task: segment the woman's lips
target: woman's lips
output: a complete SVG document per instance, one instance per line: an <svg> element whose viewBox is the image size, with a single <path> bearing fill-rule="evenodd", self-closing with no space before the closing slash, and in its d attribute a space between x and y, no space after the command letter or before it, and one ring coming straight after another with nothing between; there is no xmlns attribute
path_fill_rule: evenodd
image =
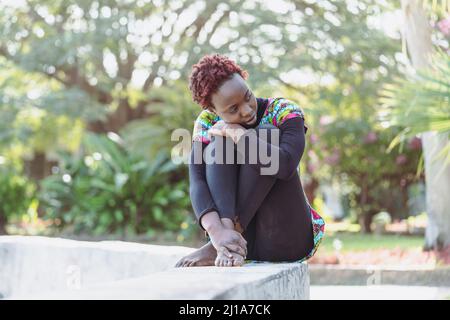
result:
<svg viewBox="0 0 450 320"><path fill-rule="evenodd" d="M254 115L250 120L245 123L247 124L251 124L253 121L254 123L254 121L256 117L256 115Z"/></svg>

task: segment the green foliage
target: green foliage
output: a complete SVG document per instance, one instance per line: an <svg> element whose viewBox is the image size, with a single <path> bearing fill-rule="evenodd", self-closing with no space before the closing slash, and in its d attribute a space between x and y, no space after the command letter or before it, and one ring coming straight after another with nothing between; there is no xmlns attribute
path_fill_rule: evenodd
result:
<svg viewBox="0 0 450 320"><path fill-rule="evenodd" d="M431 67L429 71L422 70L413 76L408 78L398 78L392 83L387 83L382 91L380 100L385 104L384 108L385 118L392 125L403 129L392 141L389 150L395 146L416 135L428 131L435 131L443 133L450 133L450 56L446 53L441 52L434 56L432 60ZM450 163L450 141L446 146L437 157L443 159L443 165Z"/></svg>
<svg viewBox="0 0 450 320"><path fill-rule="evenodd" d="M128 234L149 232L151 230L163 230L176 231L187 218L190 206L186 178L171 180L180 170L168 158L165 152L160 152L152 162L145 161L141 157L128 153L121 143L121 138L116 135L108 136L87 134L83 142L84 152L78 158L66 153L59 172L42 181L40 196L47 217L53 219L60 219L62 227L71 225L75 228L74 232L101 234L120 231Z"/></svg>
<svg viewBox="0 0 450 320"><path fill-rule="evenodd" d="M338 179L342 186L341 192L350 199L351 212L357 217L366 215L371 216L380 211L387 211L396 217L404 217L408 215L407 198L407 187L416 181L415 171L420 155L417 144L410 143L402 152L387 153L388 145L395 133L378 126L373 127L362 119L354 119L342 117L315 129L310 140L308 153L309 157L306 170L322 181L333 178Z"/></svg>
<svg viewBox="0 0 450 320"><path fill-rule="evenodd" d="M383 14L389 13L389 9L376 2L359 1L352 6L345 2L332 2L336 9L329 12L317 2L312 5L314 14L305 18L305 24L310 21L311 32L303 35L306 44L310 44L304 51L307 56L300 55L305 64L304 72L309 75L307 66L311 66L317 81L297 88L289 84L283 94L299 102L305 110L306 122L310 129L307 134L308 142L302 161L301 171L306 181L311 181L319 185L331 180L337 180L341 188L342 195L348 200L349 208L348 212L357 219L369 219L379 211L387 211L397 217L407 215L406 196L407 186L415 180L414 172L418 162L418 151L413 148L390 154L386 153L390 141L395 134L395 130L389 130L380 122L378 113L380 105L377 99L377 93L385 82L399 74L403 66L401 51L400 33L387 36L375 22L377 18L383 21ZM331 40L336 46L326 46ZM330 18L330 12L338 21ZM323 27L330 28L325 33Z"/></svg>
<svg viewBox="0 0 450 320"><path fill-rule="evenodd" d="M301 71L318 79L338 79L350 90L352 80L362 81L369 90L396 61L389 53L397 45L372 22L383 14L386 7L385 2L362 0L349 4L345 1L326 2L289 0L280 6L268 5L251 0L228 3L219 0L203 1L186 0L176 1L162 0L158 6L151 2L130 2L115 0L78 1L74 2L41 0L32 0L19 5L0 4L0 54L17 67L30 73L38 73L58 84L45 92L50 95L55 91L63 98L66 92L60 90L61 86L68 89L65 101L72 102L65 106L60 104L58 110L84 117L87 111L95 109L91 114L102 114L95 107L99 104L110 113L124 107L130 115L153 102L149 96L157 84L165 85L174 79L186 79L191 67L202 55L213 52L224 53L234 59L250 73L249 83L253 86L272 91L275 84L297 85L295 75L288 73ZM77 99L70 99L70 90L85 94ZM80 99L90 102L73 106ZM48 107L53 110L53 99L49 99Z"/></svg>
<svg viewBox="0 0 450 320"><path fill-rule="evenodd" d="M82 93L73 89L67 89L53 82L49 82L44 76L36 73L28 73L16 67L11 63L0 57L0 67L3 71L0 75L0 123L0 148L7 150L12 147L20 147L22 152L21 156L35 152L49 153L61 150L75 151L79 146L79 138L85 126L81 119L88 120L87 114L96 110L86 111L87 107L92 105L86 100Z"/></svg>
<svg viewBox="0 0 450 320"><path fill-rule="evenodd" d="M0 4L0 67L6 71L0 75L0 146L6 148L13 143L19 157L39 151L58 156L61 170L43 181L40 196L47 216L60 219L65 226L75 225L78 231L107 232L128 229L143 233L149 228L174 228L187 219L188 202L186 169L168 164L175 142L170 143L173 130L183 127L191 133L194 120L200 110L190 99L186 79L192 65L204 54L215 52L228 55L249 72L248 84L262 97L277 96L283 88L290 88L285 97L304 102L311 134L320 135L320 142L310 142L308 152L303 158L308 173L322 182L338 175L358 215L379 207L383 198L396 199L399 195L381 195L387 190L396 189L408 175L416 160L414 151L399 155L384 153L391 136L378 126L376 94L382 83L398 73L400 42L395 38L388 37L374 21L385 13L385 1L307 1L287 0L288 6L272 6L255 1L161 1L159 6L152 2L112 0L78 1L29 0L22 5ZM115 131L124 142L114 142L103 136L88 135L80 150L79 138L85 130L104 134ZM361 138L374 133L379 137L375 143L364 143ZM396 165L397 156L407 157L407 165ZM330 125L320 123L324 116L334 120ZM300 77L310 84L303 85Z"/></svg>
<svg viewBox="0 0 450 320"><path fill-rule="evenodd" d="M384 231L384 228L393 221L392 220L392 219L388 212L382 211L373 216L373 222L376 226L380 230Z"/></svg>
<svg viewBox="0 0 450 320"><path fill-rule="evenodd" d="M188 84L184 81L173 81L166 86L153 89L149 97L158 102L153 103L151 109L155 112L155 116L145 119L141 119L130 122L120 131L122 137L128 150L133 153L141 155L147 159L153 159L158 152L164 151L169 155L176 151L173 147L181 141L176 140L172 141L172 135L176 130L180 129L190 136L192 135L192 131L195 119L201 111L200 107L194 103L188 89ZM186 144L190 146L191 141L187 138Z"/></svg>
<svg viewBox="0 0 450 320"><path fill-rule="evenodd" d="M10 218L15 217L19 217L27 213L27 210L34 197L35 189L35 185L30 181L20 172L11 166L1 163L0 164L0 233L4 231L3 229Z"/></svg>

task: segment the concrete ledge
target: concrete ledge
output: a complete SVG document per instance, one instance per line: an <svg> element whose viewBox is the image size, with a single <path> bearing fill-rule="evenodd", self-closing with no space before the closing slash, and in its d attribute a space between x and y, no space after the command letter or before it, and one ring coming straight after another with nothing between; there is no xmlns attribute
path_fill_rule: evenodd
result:
<svg viewBox="0 0 450 320"><path fill-rule="evenodd" d="M0 236L0 293L6 299L309 299L309 282L308 267L306 263L248 263L242 267L226 268L211 267L173 268L177 260L196 249L177 246L160 246L114 241L91 242L42 237Z"/></svg>

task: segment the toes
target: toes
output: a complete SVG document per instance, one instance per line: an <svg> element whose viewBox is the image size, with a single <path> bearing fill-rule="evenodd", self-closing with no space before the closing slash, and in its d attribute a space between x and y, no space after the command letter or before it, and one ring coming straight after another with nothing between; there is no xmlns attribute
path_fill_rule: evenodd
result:
<svg viewBox="0 0 450 320"><path fill-rule="evenodd" d="M175 266L177 268L181 267L184 262L184 259L182 259L178 261Z"/></svg>
<svg viewBox="0 0 450 320"><path fill-rule="evenodd" d="M188 265L188 267L194 267L196 265L197 261L196 260L192 260Z"/></svg>
<svg viewBox="0 0 450 320"><path fill-rule="evenodd" d="M236 266L242 266L244 261L244 259L242 258L236 258L238 259L234 259L233 265Z"/></svg>
<svg viewBox="0 0 450 320"><path fill-rule="evenodd" d="M226 257L223 257L216 259L216 266L223 267L230 267L234 264L233 263L232 259L224 258Z"/></svg>
<svg viewBox="0 0 450 320"><path fill-rule="evenodd" d="M187 267L191 267L195 265L197 261L196 260L192 260L188 262L190 263L187 264Z"/></svg>
<svg viewBox="0 0 450 320"><path fill-rule="evenodd" d="M187 265L188 265L190 261L189 260L185 260L183 263L182 267L187 267Z"/></svg>
<svg viewBox="0 0 450 320"><path fill-rule="evenodd" d="M227 260L225 259L221 259L221 264L220 262L221 267L226 267L227 263Z"/></svg>
<svg viewBox="0 0 450 320"><path fill-rule="evenodd" d="M244 259L245 258L241 255L237 254L233 254L233 266L239 266L243 265Z"/></svg>
<svg viewBox="0 0 450 320"><path fill-rule="evenodd" d="M228 258L225 254L224 252L220 252L217 257L215 261L215 266L222 267L232 267L233 265L233 258Z"/></svg>

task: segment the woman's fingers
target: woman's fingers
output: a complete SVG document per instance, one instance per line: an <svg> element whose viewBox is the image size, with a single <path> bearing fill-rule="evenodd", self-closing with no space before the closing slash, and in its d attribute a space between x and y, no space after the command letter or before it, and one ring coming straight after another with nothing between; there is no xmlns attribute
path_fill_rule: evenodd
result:
<svg viewBox="0 0 450 320"><path fill-rule="evenodd" d="M245 253L246 256L247 252L247 242L243 236L241 236L243 235L237 232L238 237L235 241L236 244L237 242L237 245L244 249Z"/></svg>
<svg viewBox="0 0 450 320"><path fill-rule="evenodd" d="M243 238L241 234L238 241L238 244L242 247L246 249L247 247L247 242L244 237Z"/></svg>
<svg viewBox="0 0 450 320"><path fill-rule="evenodd" d="M222 254L223 253L226 257L230 258L234 257L232 255L226 247L222 247L220 249Z"/></svg>
<svg viewBox="0 0 450 320"><path fill-rule="evenodd" d="M235 245L231 244L226 247L233 252L234 252L242 256L246 256L246 249L238 245Z"/></svg>
<svg viewBox="0 0 450 320"><path fill-rule="evenodd" d="M210 128L208 131L209 136L213 135L217 135L224 136L223 130L220 129Z"/></svg>

